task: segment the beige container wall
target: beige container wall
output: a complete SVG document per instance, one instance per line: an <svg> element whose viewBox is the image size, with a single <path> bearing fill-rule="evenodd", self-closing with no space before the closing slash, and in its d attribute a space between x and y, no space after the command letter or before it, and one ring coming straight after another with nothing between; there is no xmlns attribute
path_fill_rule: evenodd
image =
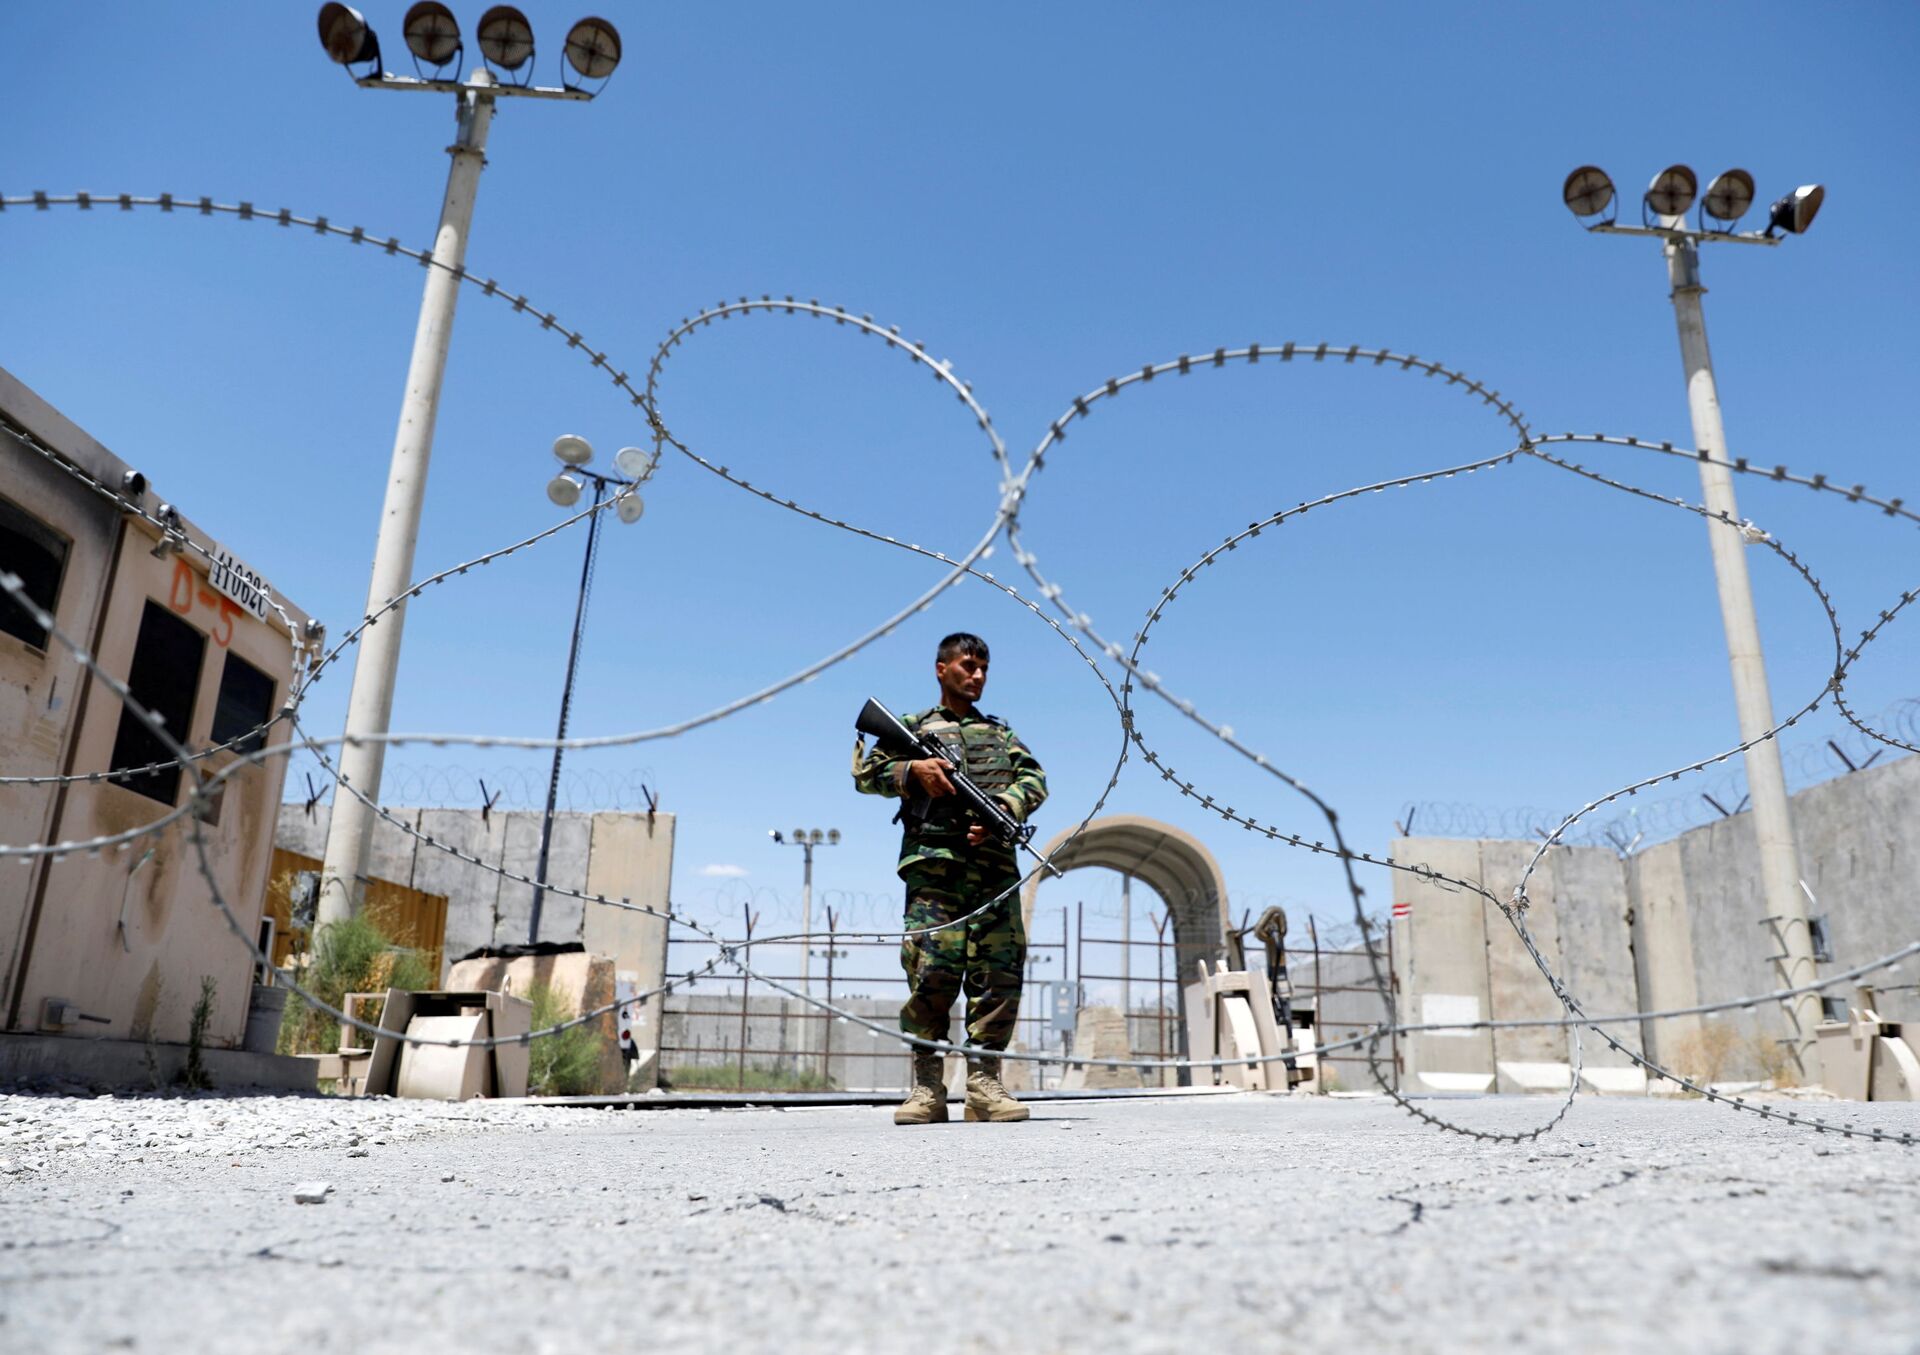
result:
<svg viewBox="0 0 1920 1355"><path fill-rule="evenodd" d="M50 864L37 929L26 965L17 1028L34 1029L46 997L70 999L84 1012L106 1020L69 1033L133 1040L185 1041L202 975L215 979L218 998L206 1039L217 1046L235 1046L242 1039L250 1002L252 955L212 901L184 821L147 840L156 853L140 870L128 873L143 851L62 857ZM225 657L236 654L276 680L275 710L286 694L293 661L289 638L276 618L261 622L227 604L206 585L203 558L190 554L153 557L153 538L129 522L98 653L106 671L125 678L148 599L168 608L207 637L186 743L207 746ZM238 772L226 785L215 824L205 825L206 861L213 878L248 938L258 931L286 762L277 758ZM120 832L154 822L167 807L123 786L102 782L71 786L57 832L64 840ZM77 738L76 767L109 767L123 703L102 685L95 684ZM198 765L210 773L231 764L234 755L224 753ZM189 792L184 776L177 800Z"/></svg>
<svg viewBox="0 0 1920 1355"><path fill-rule="evenodd" d="M117 514L95 494L0 436L0 466L5 469L0 495L68 540L68 553L54 609L57 627L76 642L91 645L117 527ZM45 652L12 635L0 633L0 764L13 777L61 774L80 701L79 668L68 650L50 637ZM33 897L40 881L40 868L23 869L11 863L0 873L0 1003L14 996ZM9 843L42 842L49 837L59 795L55 786L0 785L0 820Z"/></svg>

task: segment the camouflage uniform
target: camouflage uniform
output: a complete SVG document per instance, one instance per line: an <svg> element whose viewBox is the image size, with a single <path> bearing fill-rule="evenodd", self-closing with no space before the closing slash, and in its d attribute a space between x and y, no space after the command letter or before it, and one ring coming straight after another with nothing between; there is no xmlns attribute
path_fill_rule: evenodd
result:
<svg viewBox="0 0 1920 1355"><path fill-rule="evenodd" d="M962 926L902 940L901 959L912 993L899 1018L902 1031L925 1039L946 1040L953 1001L965 992L968 1040L986 1049L1004 1050L1014 1034L1023 980L1026 946L1019 888L1020 873L1014 848L994 838L970 847L965 834L978 817L954 796L937 798L925 822L905 824L898 872L906 887L905 930L932 928L967 915L998 896L997 902ZM929 733L956 751L964 749L964 768L980 788L1006 805L1016 820L1025 821L1046 797L1045 775L1034 755L1001 720L977 712L961 718L943 706L901 717L908 728ZM910 760L856 745L853 776L860 792L901 798Z"/></svg>

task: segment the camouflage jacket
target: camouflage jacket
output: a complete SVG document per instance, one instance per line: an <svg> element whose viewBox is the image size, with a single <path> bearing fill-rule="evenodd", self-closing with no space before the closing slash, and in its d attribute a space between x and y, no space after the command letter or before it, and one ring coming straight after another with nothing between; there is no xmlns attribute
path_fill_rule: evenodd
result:
<svg viewBox="0 0 1920 1355"><path fill-rule="evenodd" d="M965 769L979 787L1005 804L1015 819L1024 822L1045 800L1047 792L1044 770L1024 743L998 718L976 712L961 718L941 706L900 717L909 729L928 732L955 750L965 749ZM992 839L978 847L968 847L965 832L978 817L955 797L939 797L925 822L905 822L899 868L925 861L1013 859L1014 847ZM900 798L903 794L909 759L894 756L876 747L868 752L862 739L856 741L852 773L858 792Z"/></svg>

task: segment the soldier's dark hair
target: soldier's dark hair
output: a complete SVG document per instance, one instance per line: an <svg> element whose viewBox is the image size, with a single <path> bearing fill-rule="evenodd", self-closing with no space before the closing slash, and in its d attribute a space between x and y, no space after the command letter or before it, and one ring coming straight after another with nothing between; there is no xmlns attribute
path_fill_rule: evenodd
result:
<svg viewBox="0 0 1920 1355"><path fill-rule="evenodd" d="M948 662L962 654L972 655L985 662L991 662L988 644L977 635L965 632L957 632L948 635L940 641L936 654L936 661Z"/></svg>

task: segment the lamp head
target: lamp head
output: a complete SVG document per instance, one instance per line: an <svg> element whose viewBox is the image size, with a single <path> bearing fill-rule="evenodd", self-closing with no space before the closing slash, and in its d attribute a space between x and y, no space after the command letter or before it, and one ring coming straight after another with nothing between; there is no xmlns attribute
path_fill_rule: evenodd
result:
<svg viewBox="0 0 1920 1355"><path fill-rule="evenodd" d="M1755 195L1755 185L1752 177L1746 170L1735 168L1723 172L1711 182L1701 203L1702 214L1724 223L1729 230L1751 206Z"/></svg>
<svg viewBox="0 0 1920 1355"><path fill-rule="evenodd" d="M1613 182L1603 169L1590 165L1577 168L1569 174L1563 185L1563 202L1574 215L1581 218L1596 216L1606 211L1613 201L1615 193Z"/></svg>
<svg viewBox="0 0 1920 1355"><path fill-rule="evenodd" d="M579 482L563 472L550 481L547 487L547 496L557 506L564 508L571 508L580 500L582 488Z"/></svg>
<svg viewBox="0 0 1920 1355"><path fill-rule="evenodd" d="M841 836L840 830L833 828L828 830L827 838L829 845L836 845L840 842Z"/></svg>
<svg viewBox="0 0 1920 1355"><path fill-rule="evenodd" d="M778 830L769 830L768 834L772 841L777 844L783 844L782 833Z"/></svg>
<svg viewBox="0 0 1920 1355"><path fill-rule="evenodd" d="M592 460L592 445L585 439L576 435L567 434L557 438L553 444L553 453L560 461L570 466L583 466Z"/></svg>
<svg viewBox="0 0 1920 1355"><path fill-rule="evenodd" d="M317 21L319 38L330 59L342 66L367 62L379 63L379 48L377 38L360 11L341 3L331 2L321 6Z"/></svg>
<svg viewBox="0 0 1920 1355"><path fill-rule="evenodd" d="M617 30L609 21L597 17L588 17L577 22L569 32L564 45L564 59L582 78L593 80L603 80L611 75L620 62L622 53L621 43Z"/></svg>
<svg viewBox="0 0 1920 1355"><path fill-rule="evenodd" d="M420 0L408 9L403 20L403 35L409 50L416 60L434 68L441 68L451 63L463 50L458 22L446 5L433 0Z"/></svg>
<svg viewBox="0 0 1920 1355"><path fill-rule="evenodd" d="M614 505L615 512L621 522L630 525L639 521L645 512L644 501L637 492L628 491L617 496Z"/></svg>
<svg viewBox="0 0 1920 1355"><path fill-rule="evenodd" d="M1655 216L1671 218L1682 217L1691 206L1697 194L1697 178L1689 167L1677 164L1660 171L1651 181L1643 199L1646 210Z"/></svg>
<svg viewBox="0 0 1920 1355"><path fill-rule="evenodd" d="M1824 202L1825 191L1823 185L1802 185L1772 204L1769 210L1769 222L1765 232L1767 238L1773 238L1777 229L1796 234L1803 233L1809 228Z"/></svg>
<svg viewBox="0 0 1920 1355"><path fill-rule="evenodd" d="M483 14L477 27L476 35L484 60L492 67L504 72L515 72L527 65L534 55L535 46L532 28L520 9L507 5L494 5Z"/></svg>

